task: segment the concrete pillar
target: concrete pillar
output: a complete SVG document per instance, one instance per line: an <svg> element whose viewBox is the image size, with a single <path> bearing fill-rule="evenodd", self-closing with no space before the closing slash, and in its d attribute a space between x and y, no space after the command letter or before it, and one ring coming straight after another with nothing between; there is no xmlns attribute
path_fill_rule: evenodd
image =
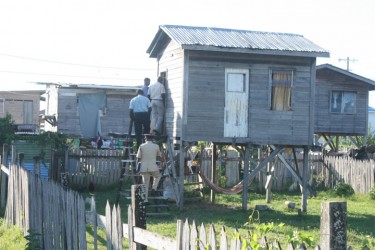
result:
<svg viewBox="0 0 375 250"><path fill-rule="evenodd" d="M321 210L320 233L320 245L321 249L333 249L331 250L347 249L347 202L323 202L321 205Z"/></svg>

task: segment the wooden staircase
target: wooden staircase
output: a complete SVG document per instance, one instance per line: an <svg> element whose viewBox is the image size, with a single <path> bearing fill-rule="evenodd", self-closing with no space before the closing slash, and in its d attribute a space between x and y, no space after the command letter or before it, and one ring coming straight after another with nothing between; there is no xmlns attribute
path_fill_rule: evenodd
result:
<svg viewBox="0 0 375 250"><path fill-rule="evenodd" d="M140 174L136 172L136 154L131 146L126 146L128 147L124 147L125 153L124 152L125 157L122 161L123 165L117 197L117 203L122 199L128 200L130 204L131 198L131 191L130 186L140 184L142 183L142 178ZM158 189L157 193L153 194L149 193L148 198L149 201L146 205L146 216L163 216L170 215L169 210L170 210L169 205L167 199L163 197L163 189ZM162 176L159 186L162 184L166 176Z"/></svg>

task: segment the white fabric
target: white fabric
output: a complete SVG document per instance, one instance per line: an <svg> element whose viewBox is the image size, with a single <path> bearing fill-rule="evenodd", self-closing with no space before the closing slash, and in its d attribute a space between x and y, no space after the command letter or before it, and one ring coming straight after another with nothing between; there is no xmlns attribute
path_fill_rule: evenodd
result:
<svg viewBox="0 0 375 250"><path fill-rule="evenodd" d="M165 89L164 85L159 82L155 82L149 86L148 95L149 95L151 100L162 100L162 94L165 94Z"/></svg>

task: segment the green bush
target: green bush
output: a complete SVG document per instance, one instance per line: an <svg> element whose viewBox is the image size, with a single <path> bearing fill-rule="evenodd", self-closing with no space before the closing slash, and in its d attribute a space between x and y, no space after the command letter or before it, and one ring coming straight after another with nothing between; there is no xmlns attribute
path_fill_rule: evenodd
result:
<svg viewBox="0 0 375 250"><path fill-rule="evenodd" d="M24 239L23 230L16 226L6 226L4 220L0 218L0 249L14 250L25 249L27 243L25 237Z"/></svg>
<svg viewBox="0 0 375 250"><path fill-rule="evenodd" d="M335 195L342 197L342 196L347 197L351 196L355 193L353 188L350 185L343 182L339 182L334 188L333 191Z"/></svg>
<svg viewBox="0 0 375 250"><path fill-rule="evenodd" d="M375 200L375 186L370 190L369 194L371 199Z"/></svg>

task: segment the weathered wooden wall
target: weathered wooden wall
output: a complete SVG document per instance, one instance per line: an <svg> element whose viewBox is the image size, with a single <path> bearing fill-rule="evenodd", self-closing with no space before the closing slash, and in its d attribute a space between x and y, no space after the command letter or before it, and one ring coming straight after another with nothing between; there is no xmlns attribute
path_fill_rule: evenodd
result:
<svg viewBox="0 0 375 250"><path fill-rule="evenodd" d="M3 99L4 106L0 105L0 118L5 117L6 113L10 113L12 116L12 118L15 122L15 124L32 124L39 125L40 96L43 91L0 91L0 99ZM32 107L29 114L24 108L24 102L29 102ZM31 123L25 123L25 120L31 120Z"/></svg>
<svg viewBox="0 0 375 250"><path fill-rule="evenodd" d="M311 82L314 61L308 58L264 56L240 54L233 54L214 52L194 51L182 50L171 41L161 56L159 63L159 71L168 71L168 88L169 92L166 117L166 123L168 135L180 136L187 141L207 141L231 143L233 138L224 138L225 71L226 68L248 69L250 73L249 108L249 138L236 138L237 142L250 142L258 144L301 145L308 145L312 140L311 125L313 116L312 111L312 89ZM288 69L293 70L294 74L292 93L292 112L283 112L270 110L270 99L271 95L270 74L270 69Z"/></svg>
<svg viewBox="0 0 375 250"><path fill-rule="evenodd" d="M184 52L175 42L171 41L169 45L164 52L160 59L159 64L159 72L167 72L167 81L166 87L167 93L167 106L165 112L165 124L168 136L180 137L182 132L181 127L183 123L183 109L188 101L186 98L184 90Z"/></svg>
<svg viewBox="0 0 375 250"><path fill-rule="evenodd" d="M369 88L367 84L330 70L317 70L315 102L315 114L314 133L327 133L340 134L361 135L365 135L367 131L368 102ZM330 112L331 95L332 91L352 91L356 92L356 112L353 114L348 114L334 113Z"/></svg>
<svg viewBox="0 0 375 250"><path fill-rule="evenodd" d="M58 97L58 131L70 135L81 136L80 119L78 105L78 94L99 93L105 93L107 98L105 110L103 110L100 119L102 135L107 136L110 132L121 133L128 133L130 121L129 112L129 104L131 99L136 96L136 92L128 91L129 92L110 90L106 90L74 89L69 88L65 89L60 89Z"/></svg>

